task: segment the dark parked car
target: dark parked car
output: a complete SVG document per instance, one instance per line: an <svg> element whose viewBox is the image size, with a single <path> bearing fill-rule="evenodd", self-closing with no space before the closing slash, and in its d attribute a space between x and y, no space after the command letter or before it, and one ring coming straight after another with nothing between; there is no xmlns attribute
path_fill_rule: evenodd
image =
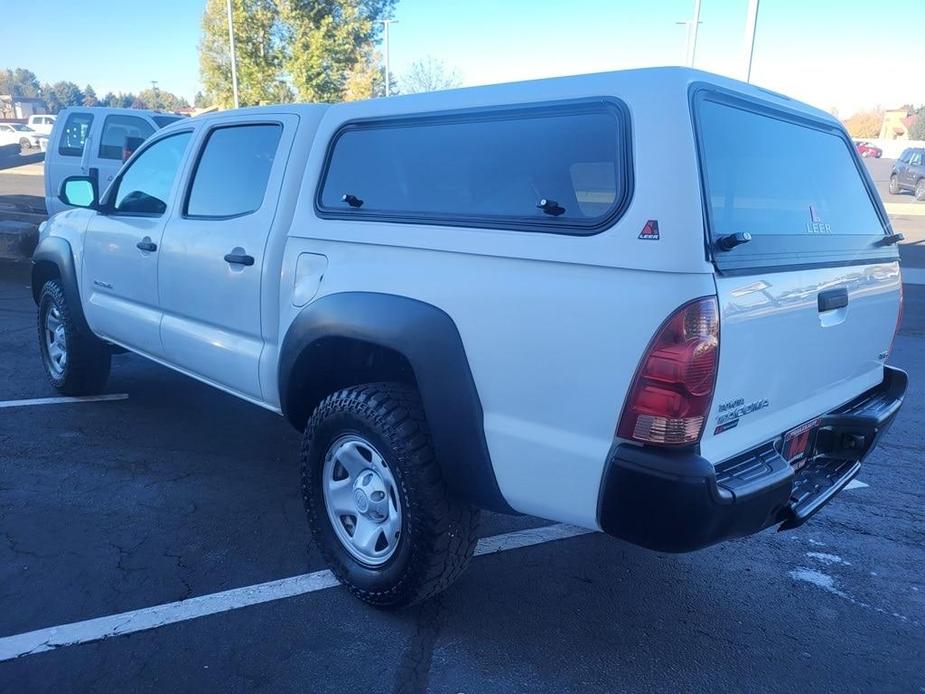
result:
<svg viewBox="0 0 925 694"><path fill-rule="evenodd" d="M907 148L894 163L890 177L889 190L891 194L898 194L904 191L910 191L914 193L916 200L925 201L925 148Z"/></svg>
<svg viewBox="0 0 925 694"><path fill-rule="evenodd" d="M861 142L856 142L856 146L859 153L862 157L867 157L880 158L883 150L867 142L859 141Z"/></svg>

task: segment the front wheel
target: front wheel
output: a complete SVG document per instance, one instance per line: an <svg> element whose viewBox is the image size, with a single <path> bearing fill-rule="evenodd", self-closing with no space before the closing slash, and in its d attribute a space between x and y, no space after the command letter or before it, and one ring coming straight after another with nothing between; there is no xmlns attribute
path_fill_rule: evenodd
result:
<svg viewBox="0 0 925 694"><path fill-rule="evenodd" d="M915 199L919 201L925 201L925 178L918 181L915 187Z"/></svg>
<svg viewBox="0 0 925 694"><path fill-rule="evenodd" d="M900 190L897 175L891 175L889 182L889 190L890 194L895 195L899 194Z"/></svg>
<svg viewBox="0 0 925 694"><path fill-rule="evenodd" d="M479 511L451 497L442 478L419 397L415 389L399 383L379 383L346 388L323 399L306 426L302 449L302 493L313 539L335 576L358 598L379 607L404 607L434 596L454 582L467 566L475 547Z"/></svg>
<svg viewBox="0 0 925 694"><path fill-rule="evenodd" d="M28 139L24 138L22 138L19 142L21 151L22 150L27 150L31 149L31 143Z"/></svg>
<svg viewBox="0 0 925 694"><path fill-rule="evenodd" d="M62 393L69 395L89 395L101 392L109 375L111 363L111 351L107 345L81 328L74 319L60 281L56 279L46 282L41 291L38 312L38 333L40 352L46 375L53 386Z"/></svg>

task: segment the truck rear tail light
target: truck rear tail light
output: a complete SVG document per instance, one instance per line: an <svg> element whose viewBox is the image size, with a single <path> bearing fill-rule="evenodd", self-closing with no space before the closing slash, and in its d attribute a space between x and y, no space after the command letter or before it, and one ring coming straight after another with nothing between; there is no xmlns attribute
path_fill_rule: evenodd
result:
<svg viewBox="0 0 925 694"><path fill-rule="evenodd" d="M685 445L698 441L712 400L718 363L719 337L719 313L716 297L704 297L681 306L660 327L643 357L635 375L617 430L618 436L648 444L665 445Z"/></svg>

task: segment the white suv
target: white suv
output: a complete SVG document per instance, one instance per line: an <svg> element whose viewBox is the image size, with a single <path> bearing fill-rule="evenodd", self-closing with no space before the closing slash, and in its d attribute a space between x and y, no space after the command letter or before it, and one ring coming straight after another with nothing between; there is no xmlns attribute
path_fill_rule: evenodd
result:
<svg viewBox="0 0 925 694"><path fill-rule="evenodd" d="M100 197L91 178L73 176L62 184L63 202L85 206L53 216L42 231L33 271L40 351L51 382L64 393L93 393L104 387L114 346L126 348L284 416L303 433L303 491L312 534L336 574L360 598L378 605L403 605L434 595L457 577L474 551L478 509L523 513L590 527L659 551L688 551L771 526L798 526L846 485L898 410L906 387L905 373L885 365L900 317L901 283L895 233L843 126L829 115L776 94L709 74L683 69L653 69L547 80L335 105L284 105L215 114L172 124L145 141Z"/></svg>

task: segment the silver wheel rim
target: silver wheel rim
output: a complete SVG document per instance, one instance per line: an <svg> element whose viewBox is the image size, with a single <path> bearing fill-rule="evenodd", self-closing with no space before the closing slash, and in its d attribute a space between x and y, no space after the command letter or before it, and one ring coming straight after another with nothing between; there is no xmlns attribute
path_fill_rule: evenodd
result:
<svg viewBox="0 0 925 694"><path fill-rule="evenodd" d="M58 307L53 305L45 316L44 335L48 366L52 373L58 377L63 374L67 364L67 343L65 327Z"/></svg>
<svg viewBox="0 0 925 694"><path fill-rule="evenodd" d="M339 541L354 558L367 566L380 566L389 560L397 549L402 528L401 506L394 476L383 457L367 440L355 434L339 437L329 448L325 455L322 476L323 497L329 519Z"/></svg>

